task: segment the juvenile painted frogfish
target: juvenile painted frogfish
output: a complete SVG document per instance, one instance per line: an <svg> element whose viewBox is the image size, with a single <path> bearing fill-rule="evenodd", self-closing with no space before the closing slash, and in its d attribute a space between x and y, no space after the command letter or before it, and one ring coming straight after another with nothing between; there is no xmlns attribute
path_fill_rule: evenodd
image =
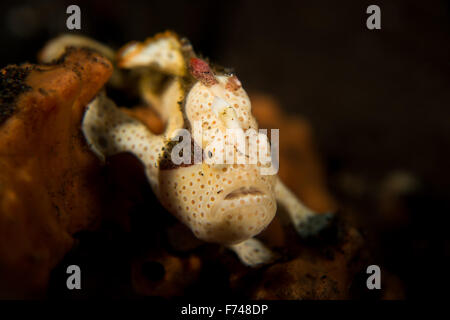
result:
<svg viewBox="0 0 450 320"><path fill-rule="evenodd" d="M317 213L307 207L286 187L273 170L272 155L267 136L258 132L258 125L251 111L251 101L236 75L224 68L214 66L197 56L188 41L171 32L164 32L141 43L135 42L126 45L117 52L91 39L72 35L63 36L48 43L41 53L42 62L48 62L59 57L67 46L78 46L87 47L102 53L114 63L113 85L120 85L121 71L133 72L138 75L138 91L143 101L157 112L166 124L163 134L154 134L143 123L121 111L103 90L88 106L82 124L82 131L91 149L102 159L117 153L131 152L143 163L148 181L161 204L192 231L197 238L226 246L235 252L240 260L248 266L256 266L272 262L274 255L263 243L255 238L270 224L277 210L277 202L285 208L298 234L303 237L317 234L329 221L333 214ZM249 159L249 139L252 135L258 146L256 153L269 155L269 161L235 162L237 156ZM230 149L237 155L231 161L218 161ZM228 129L233 129L237 139L227 139ZM189 161L174 161L174 157L184 159ZM238 144L239 139L243 139L244 143Z"/></svg>

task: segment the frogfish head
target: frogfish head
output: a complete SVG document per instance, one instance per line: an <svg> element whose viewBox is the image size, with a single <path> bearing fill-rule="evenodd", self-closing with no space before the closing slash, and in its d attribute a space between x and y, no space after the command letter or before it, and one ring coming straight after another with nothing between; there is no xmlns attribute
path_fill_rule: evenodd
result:
<svg viewBox="0 0 450 320"><path fill-rule="evenodd" d="M197 237L205 241L229 245L241 242L256 235L268 226L274 217L276 210L276 202L274 193L275 175L263 174L262 168L270 166L270 156L260 160L262 155L267 155L270 148L266 134L258 133L257 123L251 112L250 99L235 75L227 74L216 75L204 61L198 59L191 62L191 72L198 80L190 89L185 98L183 105L193 145L200 146L202 151L202 162L160 170L159 179L159 197L168 209L191 229Z"/></svg>

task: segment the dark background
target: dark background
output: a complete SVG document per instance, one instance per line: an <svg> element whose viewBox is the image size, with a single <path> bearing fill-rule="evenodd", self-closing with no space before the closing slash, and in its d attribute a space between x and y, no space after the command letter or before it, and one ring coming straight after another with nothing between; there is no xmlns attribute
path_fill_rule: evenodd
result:
<svg viewBox="0 0 450 320"><path fill-rule="evenodd" d="M130 40L142 40L168 28L190 39L197 51L222 65L233 66L247 91L273 95L287 111L304 116L313 126L318 148L326 166L330 188L343 207L350 207L359 212L356 220L374 233L379 257L388 268L405 282L407 297L438 296L436 289L444 286L449 259L448 224L450 189L450 6L448 1L209 1L119 1L48 1L4 1L0 5L1 67L26 61L35 62L36 54L46 41L66 31L66 6L77 3L81 8L82 33L117 48ZM372 3L381 7L381 30L366 29L366 9Z"/></svg>

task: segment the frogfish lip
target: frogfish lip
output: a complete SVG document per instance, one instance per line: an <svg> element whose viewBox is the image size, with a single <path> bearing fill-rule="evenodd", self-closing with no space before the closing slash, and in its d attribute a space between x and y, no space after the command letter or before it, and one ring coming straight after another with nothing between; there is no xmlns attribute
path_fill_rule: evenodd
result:
<svg viewBox="0 0 450 320"><path fill-rule="evenodd" d="M264 192L254 187L242 187L232 191L225 195L224 200L232 200L243 197L248 196L254 196L259 195L263 196Z"/></svg>

